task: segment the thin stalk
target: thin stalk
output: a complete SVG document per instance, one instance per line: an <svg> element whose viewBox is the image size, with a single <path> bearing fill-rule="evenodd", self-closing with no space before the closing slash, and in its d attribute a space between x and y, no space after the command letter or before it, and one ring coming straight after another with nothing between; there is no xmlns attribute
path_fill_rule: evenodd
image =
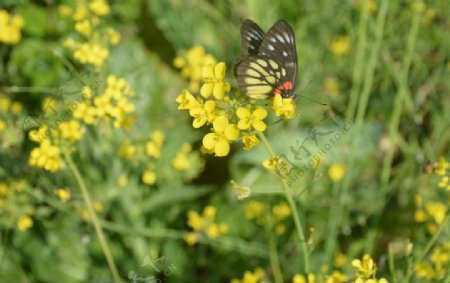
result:
<svg viewBox="0 0 450 283"><path fill-rule="evenodd" d="M350 134L348 139L351 143L350 148L353 149L359 147L363 121L366 111L368 102L372 87L375 70L384 32L384 28L389 0L382 0L376 22L375 37L368 60L360 99L358 104L355 124L354 129ZM353 175L356 150L351 150L347 162L348 171L343 180L339 198L336 203L337 207L335 216L338 220L342 219L344 212L344 202L347 197L348 192ZM330 238L329 241L337 241L336 235L334 238Z"/></svg>
<svg viewBox="0 0 450 283"><path fill-rule="evenodd" d="M269 252L271 267L273 272L274 278L276 283L283 283L283 279L281 270L278 257L277 250L277 246L275 238L273 234L272 232L269 241Z"/></svg>
<svg viewBox="0 0 450 283"><path fill-rule="evenodd" d="M100 224L96 213L93 207L92 200L90 196L83 178L80 173L77 167L74 163L69 153L65 152L65 159L77 181L77 182L82 193L83 199L87 208L98 238L102 249L115 283L121 283L122 281L120 277L113 258L109 248L107 242Z"/></svg>
<svg viewBox="0 0 450 283"><path fill-rule="evenodd" d="M331 266L332 261L334 252L336 247L336 242L338 242L333 239L337 239L338 230L339 224L338 226L339 221L338 217L339 209L339 205L335 205L330 208L329 216L328 231L328 238L333 240L326 241L325 246L325 253L328 266ZM332 188L333 200L339 199L340 193L340 187L337 185L340 183L335 182Z"/></svg>
<svg viewBox="0 0 450 283"><path fill-rule="evenodd" d="M391 245L389 245L388 248L388 259L389 271L390 269L392 283L396 283L398 282L397 279L395 272L395 266L394 257Z"/></svg>
<svg viewBox="0 0 450 283"><path fill-rule="evenodd" d="M408 99L409 91L408 83L409 71L411 64L416 40L421 19L421 14L416 14L412 20L411 28L408 36L407 47L403 63L403 67L400 76L401 79L399 89L394 102L394 107L389 124L389 135L394 144L397 145L402 142L398 130L403 109L405 103ZM393 144L387 151L385 156L383 162L380 180L380 196L379 198L384 200L383 208L386 203L385 199L389 189L389 179L391 175L393 158L394 158L395 147ZM376 237L376 228L367 239L368 246L367 249L369 252L373 250L374 244ZM380 213L375 220L375 226L378 225L381 215Z"/></svg>
<svg viewBox="0 0 450 283"><path fill-rule="evenodd" d="M410 265L408 269L407 274L402 282L406 283L410 282L413 274L414 269L417 264L422 261L431 249L432 247L436 242L442 232L447 225L450 218L450 213L447 213L446 217L435 234L433 236L427 244L425 248L418 258L414 262L414 263Z"/></svg>
<svg viewBox="0 0 450 283"><path fill-rule="evenodd" d="M361 14L359 23L358 36L358 40L352 77L352 81L353 83L350 95L349 105L346 112L346 121L350 121L354 117L360 89L362 73L363 73L363 65L366 46L367 31L367 27L369 11L366 7L368 1L366 0L361 3L363 8Z"/></svg>
<svg viewBox="0 0 450 283"><path fill-rule="evenodd" d="M280 177L283 185L284 194L293 213L294 222L296 227L297 233L301 243L302 250L304 261L304 271L307 275L310 269L309 260L309 254L307 245L303 230L303 227L299 213L294 200L293 195L291 190L287 184L285 179ZM269 154L270 158L274 158L277 156L272 149L267 139L263 132L258 132L259 136L265 148Z"/></svg>

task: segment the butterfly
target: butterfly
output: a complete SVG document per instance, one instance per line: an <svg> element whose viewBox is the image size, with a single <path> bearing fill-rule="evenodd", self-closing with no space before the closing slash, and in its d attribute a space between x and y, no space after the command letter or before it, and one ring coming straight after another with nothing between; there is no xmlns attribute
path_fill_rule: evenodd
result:
<svg viewBox="0 0 450 283"><path fill-rule="evenodd" d="M266 33L252 20L246 19L241 27L241 50L243 54L235 60L234 73L240 89L243 94L253 99L266 99L276 95L280 95L284 98L296 98L296 95L293 93L298 70L295 37L292 29L286 21L282 20L277 21Z"/></svg>

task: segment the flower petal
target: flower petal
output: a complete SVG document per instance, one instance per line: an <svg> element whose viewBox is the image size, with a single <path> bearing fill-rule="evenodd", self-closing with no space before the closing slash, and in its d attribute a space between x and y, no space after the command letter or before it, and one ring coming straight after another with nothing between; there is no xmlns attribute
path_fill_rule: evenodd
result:
<svg viewBox="0 0 450 283"><path fill-rule="evenodd" d="M224 134L226 138L226 139L231 140L236 140L239 136L239 130L237 126L233 124L231 124L226 127Z"/></svg>
<svg viewBox="0 0 450 283"><path fill-rule="evenodd" d="M253 116L256 118L260 120L264 119L267 115L267 111L263 108L261 107L257 107L253 112Z"/></svg>
<svg viewBox="0 0 450 283"><path fill-rule="evenodd" d="M219 116L214 120L213 125L214 131L217 133L223 133L228 125L228 119L224 116Z"/></svg>
<svg viewBox="0 0 450 283"><path fill-rule="evenodd" d="M239 107L236 112L236 114L240 119L247 118L249 115L250 117L250 113L249 109L243 107Z"/></svg>
<svg viewBox="0 0 450 283"><path fill-rule="evenodd" d="M213 93L214 83L205 83L201 88L200 93L203 97L207 98Z"/></svg>
<svg viewBox="0 0 450 283"><path fill-rule="evenodd" d="M224 62L219 62L214 68L215 77L219 80L223 80L225 76L226 66Z"/></svg>
<svg viewBox="0 0 450 283"><path fill-rule="evenodd" d="M207 133L203 138L202 142L204 147L209 150L212 150L215 146L217 142L217 137L215 133Z"/></svg>
<svg viewBox="0 0 450 283"><path fill-rule="evenodd" d="M260 121L254 121L252 125L255 130L262 132L266 129L266 124L264 122Z"/></svg>
<svg viewBox="0 0 450 283"><path fill-rule="evenodd" d="M225 92L224 86L224 82L222 81L223 82L218 82L214 83L213 92L214 97L216 97L218 99L223 99Z"/></svg>
<svg viewBox="0 0 450 283"><path fill-rule="evenodd" d="M220 157L228 155L228 154L230 150L230 146L227 140L222 138L218 140L215 146L215 154Z"/></svg>

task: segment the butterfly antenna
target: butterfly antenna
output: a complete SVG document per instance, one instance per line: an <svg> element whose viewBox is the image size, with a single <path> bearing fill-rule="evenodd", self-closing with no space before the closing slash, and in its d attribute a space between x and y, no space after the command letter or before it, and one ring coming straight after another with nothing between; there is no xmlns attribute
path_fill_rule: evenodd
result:
<svg viewBox="0 0 450 283"><path fill-rule="evenodd" d="M295 95L298 97L303 97L309 100L319 104L323 106L327 106L327 104L325 103L319 102L319 101L314 99L307 96L301 95Z"/></svg>

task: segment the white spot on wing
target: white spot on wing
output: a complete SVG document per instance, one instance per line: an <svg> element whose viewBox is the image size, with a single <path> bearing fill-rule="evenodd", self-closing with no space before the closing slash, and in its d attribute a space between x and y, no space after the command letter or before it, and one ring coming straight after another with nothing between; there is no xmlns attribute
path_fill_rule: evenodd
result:
<svg viewBox="0 0 450 283"><path fill-rule="evenodd" d="M271 37L270 40L275 43L276 42L277 42L276 38L275 37Z"/></svg>
<svg viewBox="0 0 450 283"><path fill-rule="evenodd" d="M274 51L274 48L272 44L269 44L268 47L271 51Z"/></svg>
<svg viewBox="0 0 450 283"><path fill-rule="evenodd" d="M285 51L283 51L283 56L286 57L288 56L288 53Z"/></svg>
<svg viewBox="0 0 450 283"><path fill-rule="evenodd" d="M279 41L283 43L285 42L284 38L279 34L276 35L276 36Z"/></svg>

